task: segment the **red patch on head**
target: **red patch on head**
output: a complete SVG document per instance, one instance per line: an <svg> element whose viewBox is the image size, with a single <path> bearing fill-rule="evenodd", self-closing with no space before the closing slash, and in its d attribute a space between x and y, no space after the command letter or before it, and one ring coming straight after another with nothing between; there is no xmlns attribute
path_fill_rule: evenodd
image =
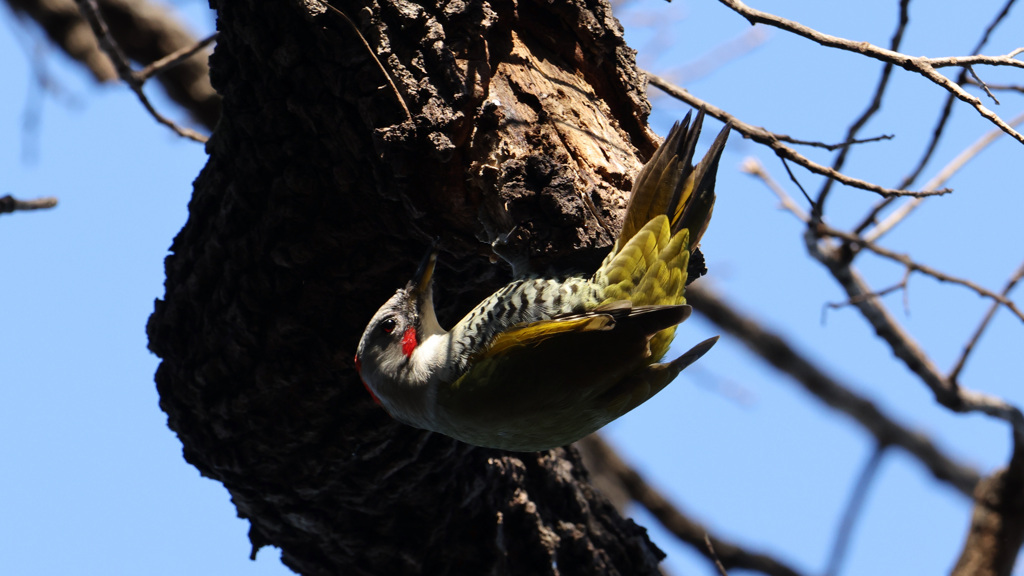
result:
<svg viewBox="0 0 1024 576"><path fill-rule="evenodd" d="M404 332L402 340L402 351L405 356L410 357L418 344L417 337L415 328L410 327Z"/></svg>
<svg viewBox="0 0 1024 576"><path fill-rule="evenodd" d="M372 399L377 405L382 405L379 399L362 378L361 379L364 387L371 397ZM355 367L357 372L361 372L361 362L357 354L354 358Z"/></svg>

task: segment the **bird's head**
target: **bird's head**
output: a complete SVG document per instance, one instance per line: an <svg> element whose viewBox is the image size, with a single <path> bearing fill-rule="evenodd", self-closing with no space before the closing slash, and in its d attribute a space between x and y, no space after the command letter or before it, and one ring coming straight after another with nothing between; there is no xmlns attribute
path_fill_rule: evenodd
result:
<svg viewBox="0 0 1024 576"><path fill-rule="evenodd" d="M428 385L437 362L420 346L432 336L446 334L437 321L432 300L432 278L437 256L436 250L432 247L413 279L404 287L398 290L372 317L362 336L356 352L355 363L364 384L375 400L396 418L403 420L401 403Z"/></svg>

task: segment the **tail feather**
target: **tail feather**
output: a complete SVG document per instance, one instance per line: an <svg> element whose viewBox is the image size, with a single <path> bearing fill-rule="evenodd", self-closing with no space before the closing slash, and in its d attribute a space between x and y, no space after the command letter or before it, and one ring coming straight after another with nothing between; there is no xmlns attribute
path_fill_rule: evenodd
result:
<svg viewBox="0 0 1024 576"><path fill-rule="evenodd" d="M652 397L663 389L676 378L681 371L707 353L718 340L717 335L696 345L684 354L671 362L651 364L620 382L606 393L600 400L603 406L614 415L613 419L618 417L632 410Z"/></svg>
<svg viewBox="0 0 1024 576"><path fill-rule="evenodd" d="M687 113L683 120L674 124L666 139L644 166L634 182L623 225L618 240L618 246L623 246L655 216L670 213L668 209L673 202L678 202L678 188L685 179L683 172L689 168L689 161L680 162L681 158L686 159L685 152L689 150L691 160L696 140L692 135L698 131L689 130L691 113ZM698 114L698 123L702 118L702 114Z"/></svg>
<svg viewBox="0 0 1024 576"><path fill-rule="evenodd" d="M698 244L711 216L715 200L714 189L718 165L731 127L727 125L719 134L705 156L697 165L693 165L696 147L701 131L705 113L701 109L691 125L689 113L671 129L667 138L645 165L635 181L617 244L621 248L653 218L662 214L669 215L672 234L685 229L690 229L690 250Z"/></svg>
<svg viewBox="0 0 1024 576"><path fill-rule="evenodd" d="M726 125L702 160L694 167L693 160L704 117L702 109L691 124L689 114L672 128L668 136L641 171L635 182L621 233L613 250L594 274L593 283L601 289L596 295L599 303L628 300L635 306L671 306L685 304L684 290L688 280L691 258L709 222L715 201L716 173L730 128ZM649 341L652 361L659 361L667 352L675 331L674 327L668 327L653 335ZM699 254L694 260L696 278L703 270L702 259Z"/></svg>
<svg viewBox="0 0 1024 576"><path fill-rule="evenodd" d="M670 379L674 379L681 371L695 362L708 352L719 340L719 336L715 336L699 343L693 347L681 356L669 363L667 365L671 375Z"/></svg>
<svg viewBox="0 0 1024 576"><path fill-rule="evenodd" d="M718 167L731 127L728 123L714 141L704 157L687 177L686 192L680 203L674 204L675 210L672 226L673 233L686 229L690 231L690 250L697 246L710 221L715 201L715 186Z"/></svg>

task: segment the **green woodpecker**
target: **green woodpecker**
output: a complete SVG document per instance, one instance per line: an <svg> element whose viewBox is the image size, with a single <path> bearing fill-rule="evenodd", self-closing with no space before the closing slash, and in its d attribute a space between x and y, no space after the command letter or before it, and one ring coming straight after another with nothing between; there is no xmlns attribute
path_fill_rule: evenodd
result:
<svg viewBox="0 0 1024 576"><path fill-rule="evenodd" d="M432 298L432 276L437 252L431 252L414 279L387 301L370 320L356 351L356 367L373 398L396 420L412 426L441 433L470 444L516 451L537 451L569 444L595 431L649 399L710 349L718 337L701 342L672 362L660 363L674 337L675 327L691 314L684 297L690 258L708 224L715 199L714 190L717 166L730 128L726 126L697 167L691 165L703 117L703 110L690 128L688 114L681 124L677 123L635 180L621 232L609 254L591 277L518 277L479 304L447 332L437 323Z"/></svg>

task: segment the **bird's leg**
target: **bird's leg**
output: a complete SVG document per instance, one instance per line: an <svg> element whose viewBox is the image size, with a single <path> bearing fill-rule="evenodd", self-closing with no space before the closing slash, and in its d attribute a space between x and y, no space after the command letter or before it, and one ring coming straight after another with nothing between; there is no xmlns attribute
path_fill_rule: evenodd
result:
<svg viewBox="0 0 1024 576"><path fill-rule="evenodd" d="M530 274L531 268L529 258L529 249L528 234L523 234L527 232L517 224L507 233L498 235L491 243L493 253L511 266L513 277L520 278ZM519 234L516 232L525 232Z"/></svg>

